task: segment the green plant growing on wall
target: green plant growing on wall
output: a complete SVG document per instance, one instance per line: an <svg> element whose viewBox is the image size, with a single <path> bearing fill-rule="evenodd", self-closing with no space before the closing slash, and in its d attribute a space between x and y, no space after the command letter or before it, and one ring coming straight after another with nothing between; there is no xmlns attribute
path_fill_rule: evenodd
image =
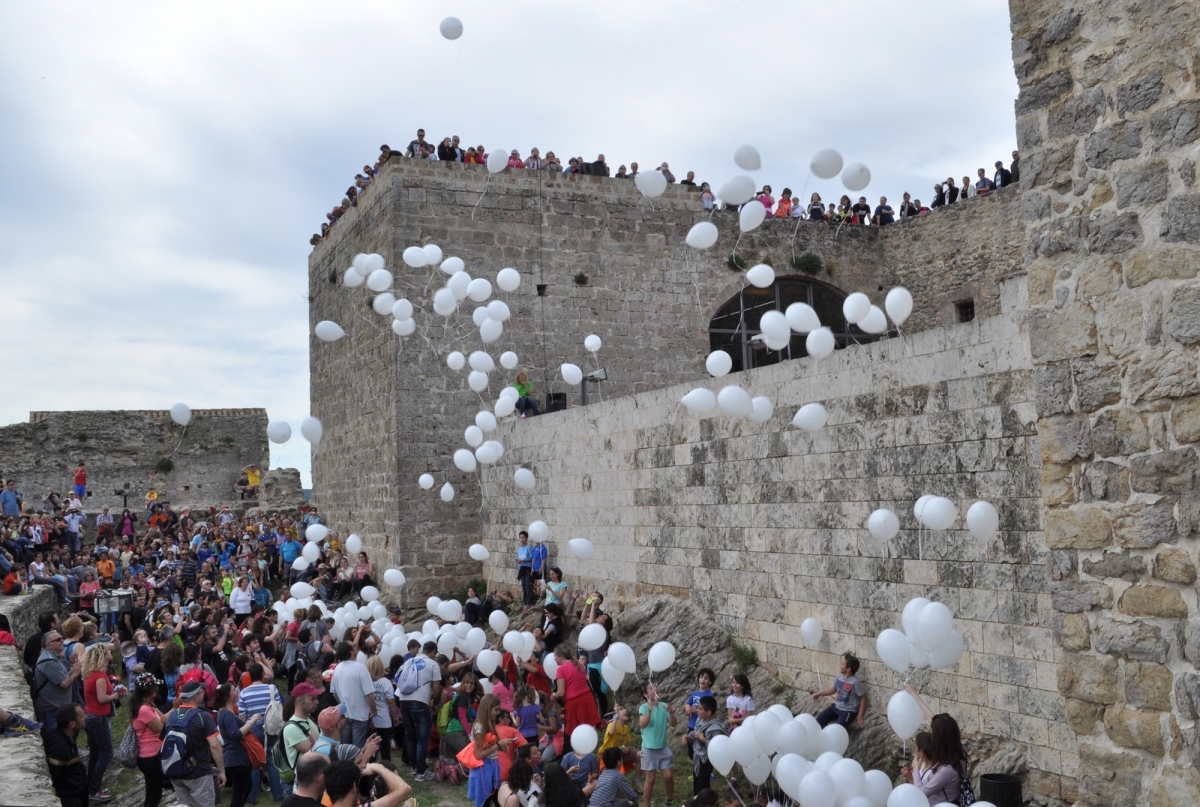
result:
<svg viewBox="0 0 1200 807"><path fill-rule="evenodd" d="M84 432L79 432L74 435L75 440L81 442L86 442L90 439L88 434Z"/></svg>
<svg viewBox="0 0 1200 807"><path fill-rule="evenodd" d="M330 284L336 284L338 275L336 269L331 269L328 275L328 280Z"/></svg>
<svg viewBox="0 0 1200 807"><path fill-rule="evenodd" d="M825 264L820 257L810 252L792 258L792 266L803 272L814 275L819 273Z"/></svg>
<svg viewBox="0 0 1200 807"><path fill-rule="evenodd" d="M222 443L228 446L235 444L235 439L231 436L227 435L221 438Z"/></svg>
<svg viewBox="0 0 1200 807"><path fill-rule="evenodd" d="M574 275L574 284L581 286L587 285L589 279L587 275L581 272Z"/></svg>
<svg viewBox="0 0 1200 807"><path fill-rule="evenodd" d="M730 646L734 661L740 671L745 672L751 667L758 664L757 650L753 646L741 645L731 638Z"/></svg>
<svg viewBox="0 0 1200 807"><path fill-rule="evenodd" d="M173 461L167 457L159 459L155 466L156 470L162 473L170 473L174 467Z"/></svg>
<svg viewBox="0 0 1200 807"><path fill-rule="evenodd" d="M735 252L730 255L726 262L730 268L736 271L741 271L745 269L747 265L745 259Z"/></svg>

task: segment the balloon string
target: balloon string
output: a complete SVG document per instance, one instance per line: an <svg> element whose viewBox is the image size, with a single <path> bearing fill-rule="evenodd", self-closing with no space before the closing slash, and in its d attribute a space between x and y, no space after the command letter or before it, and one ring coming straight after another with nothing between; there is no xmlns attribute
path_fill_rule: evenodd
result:
<svg viewBox="0 0 1200 807"><path fill-rule="evenodd" d="M486 194L487 187L490 180L490 168L489 173L485 180L485 187L479 199L474 206L472 210L471 218L474 218L475 211L478 207L482 200Z"/></svg>
<svg viewBox="0 0 1200 807"><path fill-rule="evenodd" d="M187 425L184 424L180 439L175 449L171 453L168 457L171 457L175 455L179 449L186 434Z"/></svg>
<svg viewBox="0 0 1200 807"><path fill-rule="evenodd" d="M684 250L685 258L685 268L695 290L698 309L698 313L703 317L703 310L700 297L700 290L693 273L690 267L690 263L688 259L688 251L686 246Z"/></svg>

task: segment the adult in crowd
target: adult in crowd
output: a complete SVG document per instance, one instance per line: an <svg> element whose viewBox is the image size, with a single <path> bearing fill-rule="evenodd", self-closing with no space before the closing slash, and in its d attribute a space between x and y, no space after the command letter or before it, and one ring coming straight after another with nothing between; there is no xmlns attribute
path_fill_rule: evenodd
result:
<svg viewBox="0 0 1200 807"><path fill-rule="evenodd" d="M895 214L893 209L888 203L886 197L881 197L879 203L875 209L873 223L877 226L883 226L893 224L895 219Z"/></svg>
<svg viewBox="0 0 1200 807"><path fill-rule="evenodd" d="M305 752L297 760L295 766L295 786L292 794L282 801L281 807L322 807L322 799L325 789L325 774L331 762L329 757L315 752Z"/></svg>
<svg viewBox="0 0 1200 807"><path fill-rule="evenodd" d="M906 684L905 689L918 703L926 720L930 722L932 738L932 743L928 760L929 765L920 776L915 776L911 768L902 768L902 777L905 782L917 786L929 799L930 805L945 802L958 803L963 781L969 774L969 759L962 742L960 729L955 719L947 713L935 714L911 685Z"/></svg>
<svg viewBox="0 0 1200 807"><path fill-rule="evenodd" d="M198 680L184 685L177 701L178 705L167 717L166 726L168 734L174 729L182 728L187 734L186 751L190 769L178 776L169 776L177 802L193 807L214 807L216 792L214 785L214 770L216 787L224 787L226 782L223 752L219 739L219 732L210 714L204 707L204 687Z"/></svg>
<svg viewBox="0 0 1200 807"><path fill-rule="evenodd" d="M430 778L427 768L427 758L431 732L431 704L440 703L442 674L439 666L435 661L438 646L433 642L427 642L421 647L421 652L404 662L396 676L397 684L396 695L398 699L403 720L405 752L408 762L413 767L415 781L426 781Z"/></svg>
<svg viewBox="0 0 1200 807"><path fill-rule="evenodd" d="M1014 150L1011 154L1011 161L1009 170L1011 178L1011 182L1015 183L1019 181L1020 177L1019 170L1019 165L1020 157L1018 151Z"/></svg>
<svg viewBox="0 0 1200 807"><path fill-rule="evenodd" d="M42 652L34 667L33 695L37 720L50 732L54 729L58 711L63 706L73 702L74 689L82 673L82 655L70 661L65 656L63 634L57 630L50 630L42 636Z"/></svg>
<svg viewBox="0 0 1200 807"><path fill-rule="evenodd" d="M599 726L601 721L597 709L597 704L590 687L587 675L573 658L571 648L561 643L554 648L554 653L558 666L555 676L555 697L564 704L564 718L565 736L569 737L575 728L580 725Z"/></svg>
<svg viewBox="0 0 1200 807"><path fill-rule="evenodd" d="M137 768L143 774L144 790L143 807L159 807L165 782L159 757L162 745L161 735L166 717L157 707L159 681L149 674L141 673L136 678L130 701L131 724L134 730L138 746Z"/></svg>
<svg viewBox="0 0 1200 807"><path fill-rule="evenodd" d="M88 772L90 801L105 802L111 800L111 796L103 784L104 774L114 755L110 724L113 713L113 702L118 700L125 691L125 687L118 685L114 686L109 676L109 668L112 658L109 644L94 644L86 650L82 664L83 689L85 702L86 721L85 726L89 751Z"/></svg>
<svg viewBox="0 0 1200 807"><path fill-rule="evenodd" d="M79 732L83 729L86 721L84 709L74 702L59 706L51 723L47 723L43 738L46 759L53 788L63 807L89 807L88 775L79 755L77 740Z"/></svg>
<svg viewBox="0 0 1200 807"><path fill-rule="evenodd" d="M998 160L994 163L995 170L993 180L993 188L1002 188L1011 184L1013 180L1011 172L1005 168L1002 161Z"/></svg>
<svg viewBox="0 0 1200 807"><path fill-rule="evenodd" d="M324 690L305 681L298 684L291 693L295 713L285 722L280 740L283 744L284 761L287 767L285 773L295 782L298 775L297 762L302 756L307 756L319 734L318 726L312 716L317 710Z"/></svg>
<svg viewBox="0 0 1200 807"><path fill-rule="evenodd" d="M533 570L533 548L529 543L529 536L527 531L521 530L518 536L517 558L518 564L518 579L522 588L524 611L528 611L532 606L535 600Z"/></svg>
<svg viewBox="0 0 1200 807"><path fill-rule="evenodd" d="M324 775L325 795L332 807L358 807L363 779L372 778L371 786L372 798L363 807L397 807L411 796L412 789L394 770L384 765L374 763L362 766L352 761L336 761L329 766Z"/></svg>
<svg viewBox="0 0 1200 807"><path fill-rule="evenodd" d="M535 416L539 415L538 404L532 396L532 387L525 372L521 371L517 375L513 385L519 394L515 406L523 419L530 415Z"/></svg>
<svg viewBox="0 0 1200 807"><path fill-rule="evenodd" d="M365 746L371 722L376 713L375 686L366 665L356 659L356 648L348 642L344 641L337 645L338 663L334 670L329 689L337 701L346 707L346 740L360 747Z"/></svg>
<svg viewBox="0 0 1200 807"><path fill-rule="evenodd" d="M251 761L246 742L259 743L258 739L252 732L255 724L262 720L262 714L254 714L242 719L237 713L238 690L234 683L224 683L217 690L214 706L218 709L217 724L222 743L225 774L232 788L230 807L243 807L247 801L251 786Z"/></svg>

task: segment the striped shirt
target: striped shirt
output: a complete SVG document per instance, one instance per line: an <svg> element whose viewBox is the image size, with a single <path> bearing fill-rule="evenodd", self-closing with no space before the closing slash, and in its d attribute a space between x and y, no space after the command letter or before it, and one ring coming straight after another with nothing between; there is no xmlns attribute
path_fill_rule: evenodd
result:
<svg viewBox="0 0 1200 807"><path fill-rule="evenodd" d="M282 699L277 688L272 684L257 683L249 686L240 691L237 704L239 713L243 719L249 720L253 715L263 715L265 720L265 712L272 701L282 703ZM256 736L262 738L263 721L259 721L252 729Z"/></svg>
<svg viewBox="0 0 1200 807"><path fill-rule="evenodd" d="M590 807L610 807L619 795L623 795L635 803L639 801L639 796L625 777L617 770L605 769L599 776L595 787L588 801Z"/></svg>

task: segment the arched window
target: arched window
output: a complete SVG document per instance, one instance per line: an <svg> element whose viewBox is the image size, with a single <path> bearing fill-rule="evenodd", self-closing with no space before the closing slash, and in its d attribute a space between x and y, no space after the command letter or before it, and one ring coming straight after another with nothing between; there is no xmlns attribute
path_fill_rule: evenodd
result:
<svg viewBox="0 0 1200 807"><path fill-rule="evenodd" d="M782 361L806 356L805 335L793 333L788 347L780 351L769 351L761 339L753 339L760 334L759 322L763 314L771 309L783 312L793 303L802 302L812 306L823 325L832 328L838 350L849 344L874 341L880 337L867 334L846 322L842 312L842 304L846 295L834 288L813 280L793 277L783 277L767 288L746 286L719 309L710 322L710 344L712 350L725 350L733 359L732 372L773 364Z"/></svg>

